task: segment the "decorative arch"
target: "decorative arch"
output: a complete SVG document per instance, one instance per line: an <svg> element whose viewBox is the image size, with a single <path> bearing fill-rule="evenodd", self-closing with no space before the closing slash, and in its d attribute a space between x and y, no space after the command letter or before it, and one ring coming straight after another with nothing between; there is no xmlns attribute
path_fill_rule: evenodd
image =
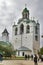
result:
<svg viewBox="0 0 43 65"><path fill-rule="evenodd" d="M24 25L22 23L20 26L20 34L23 34L24 32Z"/></svg>
<svg viewBox="0 0 43 65"><path fill-rule="evenodd" d="M30 26L28 24L26 28L26 33L29 33L30 31Z"/></svg>
<svg viewBox="0 0 43 65"><path fill-rule="evenodd" d="M17 35L18 28L16 26L15 31L15 35Z"/></svg>

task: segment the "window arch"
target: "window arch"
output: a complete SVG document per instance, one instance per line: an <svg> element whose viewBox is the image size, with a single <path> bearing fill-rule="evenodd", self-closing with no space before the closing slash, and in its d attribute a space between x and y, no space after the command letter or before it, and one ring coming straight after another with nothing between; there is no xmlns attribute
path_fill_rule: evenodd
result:
<svg viewBox="0 0 43 65"><path fill-rule="evenodd" d="M22 23L20 26L20 34L23 34L24 30L24 25Z"/></svg>
<svg viewBox="0 0 43 65"><path fill-rule="evenodd" d="M35 26L35 34L38 34L38 28L39 27Z"/></svg>
<svg viewBox="0 0 43 65"><path fill-rule="evenodd" d="M35 39L37 42L38 40L38 36L36 34Z"/></svg>
<svg viewBox="0 0 43 65"><path fill-rule="evenodd" d="M28 24L26 28L26 33L29 33L30 31L30 26Z"/></svg>
<svg viewBox="0 0 43 65"><path fill-rule="evenodd" d="M15 35L17 35L18 28L16 26L15 31Z"/></svg>

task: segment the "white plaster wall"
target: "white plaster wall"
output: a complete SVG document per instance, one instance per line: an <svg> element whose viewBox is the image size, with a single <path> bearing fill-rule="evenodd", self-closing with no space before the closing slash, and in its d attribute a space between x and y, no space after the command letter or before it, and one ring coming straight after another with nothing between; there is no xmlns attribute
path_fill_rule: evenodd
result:
<svg viewBox="0 0 43 65"><path fill-rule="evenodd" d="M34 31L34 38L33 47L34 48L33 51L35 48L37 54L39 49L40 51L40 27L39 25L38 35L37 33L36 35ZM38 41L35 40L35 35L39 36L38 37Z"/></svg>
<svg viewBox="0 0 43 65"><path fill-rule="evenodd" d="M14 48L17 49L21 46L21 40L20 29L20 25L23 23L24 25L24 33L22 35L22 46L24 46L30 49L34 48L32 47L33 45L33 28L32 24L26 24L26 22L21 22L17 27L18 29L18 35L15 35L15 30L14 32L15 28L14 26L13 33L13 43L14 41L13 45L14 43ZM29 25L30 25L30 33L27 34L26 31L26 26Z"/></svg>
<svg viewBox="0 0 43 65"><path fill-rule="evenodd" d="M17 26L13 27L13 34L12 38L13 36L12 40L13 38L13 43L14 49L19 49L17 48L21 47L21 40L20 29L20 25L23 24L24 26L24 33L22 35L22 46L24 46L32 50L32 54L33 53L33 49L34 47L39 48L40 44L39 46L40 38L39 36L39 41L37 43L35 40L35 29L36 23L31 23L33 22L27 23L22 21L21 23L17 25L18 30L18 34L16 36L15 33L15 27ZM30 33L27 34L26 31L26 26L29 25L30 27ZM40 35L41 34L37 35L40 36ZM37 45L37 46L36 47L36 45Z"/></svg>
<svg viewBox="0 0 43 65"><path fill-rule="evenodd" d="M14 41L13 45L15 49L19 49L17 48L21 47L21 37L22 36L18 35L14 37Z"/></svg>
<svg viewBox="0 0 43 65"><path fill-rule="evenodd" d="M2 40L5 42L9 42L9 35L8 37L6 33L4 34L2 34Z"/></svg>
<svg viewBox="0 0 43 65"><path fill-rule="evenodd" d="M28 51L23 51L19 51L19 56L22 56L22 53L24 52L24 57L26 55L30 55L30 57L32 52ZM16 56L18 56L18 50L16 53Z"/></svg>

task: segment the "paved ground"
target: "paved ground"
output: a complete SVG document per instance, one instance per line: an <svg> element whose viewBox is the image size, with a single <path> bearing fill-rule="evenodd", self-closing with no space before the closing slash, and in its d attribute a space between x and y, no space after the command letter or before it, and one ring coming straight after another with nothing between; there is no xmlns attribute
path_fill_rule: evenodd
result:
<svg viewBox="0 0 43 65"><path fill-rule="evenodd" d="M23 60L5 60L1 62L0 61L0 65L34 65L34 62L33 61ZM38 62L38 65L43 65L43 62Z"/></svg>

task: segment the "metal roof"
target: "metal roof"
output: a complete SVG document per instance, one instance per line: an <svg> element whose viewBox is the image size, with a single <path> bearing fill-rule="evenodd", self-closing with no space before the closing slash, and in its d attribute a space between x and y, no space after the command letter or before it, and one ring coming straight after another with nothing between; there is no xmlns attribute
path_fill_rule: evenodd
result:
<svg viewBox="0 0 43 65"><path fill-rule="evenodd" d="M5 33L9 34L6 28L5 28L3 32L2 33L2 34Z"/></svg>
<svg viewBox="0 0 43 65"><path fill-rule="evenodd" d="M19 51L32 51L28 48L23 46L17 49Z"/></svg>

